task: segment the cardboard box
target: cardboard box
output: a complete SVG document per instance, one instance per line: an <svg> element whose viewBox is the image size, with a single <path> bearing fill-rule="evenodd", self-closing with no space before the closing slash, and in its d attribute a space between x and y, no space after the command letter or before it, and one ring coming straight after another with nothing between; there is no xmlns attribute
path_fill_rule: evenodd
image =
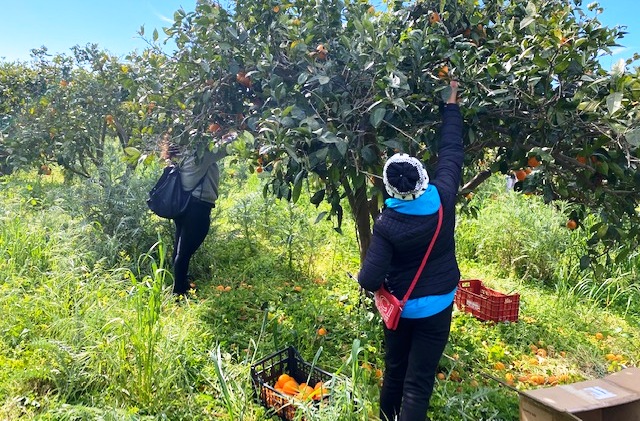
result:
<svg viewBox="0 0 640 421"><path fill-rule="evenodd" d="M640 421L640 368L628 368L600 379L585 381L571 384L520 392L520 421L563 421L567 420L598 421Z"/></svg>

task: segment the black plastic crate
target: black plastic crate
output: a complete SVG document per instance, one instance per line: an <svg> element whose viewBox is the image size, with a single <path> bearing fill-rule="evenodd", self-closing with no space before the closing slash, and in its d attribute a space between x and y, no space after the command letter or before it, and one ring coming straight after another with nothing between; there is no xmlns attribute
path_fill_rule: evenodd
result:
<svg viewBox="0 0 640 421"><path fill-rule="evenodd" d="M273 409L282 420L293 420L296 414L297 404L292 397L274 390L274 386L279 376L286 373L292 377L299 383L306 383L313 385L320 381L324 383L333 380L333 375L303 360L299 353L294 347L290 346L264 358L252 365L251 370L251 376L254 387L261 402L265 407ZM330 398L330 394L321 401L325 402ZM312 401L314 405L319 405L320 401Z"/></svg>

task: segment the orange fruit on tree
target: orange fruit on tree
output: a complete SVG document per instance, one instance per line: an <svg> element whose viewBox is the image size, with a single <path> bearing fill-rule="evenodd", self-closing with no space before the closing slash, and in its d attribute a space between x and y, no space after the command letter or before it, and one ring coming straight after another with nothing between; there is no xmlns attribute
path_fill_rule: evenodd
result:
<svg viewBox="0 0 640 421"><path fill-rule="evenodd" d="M210 123L207 130L211 133L215 133L219 131L221 127L218 123Z"/></svg>
<svg viewBox="0 0 640 421"><path fill-rule="evenodd" d="M262 173L264 169L263 168L262 166L258 166L256 169L257 174L258 173Z"/></svg>
<svg viewBox="0 0 640 421"><path fill-rule="evenodd" d="M523 181L526 177L527 175L525 171L521 169L514 172L517 180L519 181Z"/></svg>
<svg viewBox="0 0 640 421"><path fill-rule="evenodd" d="M530 157L529 157L527 162L528 166L534 168L540 165L540 161L538 160L536 156L532 156Z"/></svg>
<svg viewBox="0 0 640 421"><path fill-rule="evenodd" d="M604 335L600 332L598 332L594 335L597 340L602 340L604 337Z"/></svg>
<svg viewBox="0 0 640 421"><path fill-rule="evenodd" d="M446 377L444 373L440 372L438 373L437 374L437 379L443 381L447 378Z"/></svg>
<svg viewBox="0 0 640 421"><path fill-rule="evenodd" d="M68 86L68 82L65 80L61 80L60 82L60 86L62 87L66 87Z"/></svg>
<svg viewBox="0 0 640 421"><path fill-rule="evenodd" d="M51 173L51 171L50 167L46 164L42 164L40 168L42 174L46 175L50 175Z"/></svg>
<svg viewBox="0 0 640 421"><path fill-rule="evenodd" d="M440 16L437 12L433 11L429 16L429 21L432 25L433 24L441 21Z"/></svg>
<svg viewBox="0 0 640 421"><path fill-rule="evenodd" d="M578 225L576 221L573 219L569 219L566 224L567 228L571 230L575 230L576 229Z"/></svg>
<svg viewBox="0 0 640 421"><path fill-rule="evenodd" d="M500 362L496 362L494 365L494 369L497 370L502 371L500 370L505 370L506 367L505 367L504 363Z"/></svg>
<svg viewBox="0 0 640 421"><path fill-rule="evenodd" d="M440 79L444 79L448 77L449 75L449 69L447 65L443 65L438 71L438 76Z"/></svg>
<svg viewBox="0 0 640 421"><path fill-rule="evenodd" d="M114 124L114 118L111 114L107 114L105 118L107 124L111 125Z"/></svg>
<svg viewBox="0 0 640 421"><path fill-rule="evenodd" d="M586 157L582 155L578 155L576 158L576 160L580 163L584 165L586 165L587 161L587 159Z"/></svg>
<svg viewBox="0 0 640 421"><path fill-rule="evenodd" d="M247 88L251 87L252 83L249 77L247 77L245 71L241 71L237 73L236 78L237 82L241 85Z"/></svg>
<svg viewBox="0 0 640 421"><path fill-rule="evenodd" d="M323 327L321 327L317 330L317 334L320 336L325 336L327 334L327 330Z"/></svg>

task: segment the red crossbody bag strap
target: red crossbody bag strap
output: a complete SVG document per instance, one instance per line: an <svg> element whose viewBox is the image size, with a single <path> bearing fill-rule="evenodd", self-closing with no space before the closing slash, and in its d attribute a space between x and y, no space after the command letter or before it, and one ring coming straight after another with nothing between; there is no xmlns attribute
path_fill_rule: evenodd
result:
<svg viewBox="0 0 640 421"><path fill-rule="evenodd" d="M438 221L436 229L433 237L431 241L419 268L410 286L402 300L401 304L402 308L408 300L422 272L430 254L432 250L441 228L443 217L443 208L441 204L438 211Z"/></svg>

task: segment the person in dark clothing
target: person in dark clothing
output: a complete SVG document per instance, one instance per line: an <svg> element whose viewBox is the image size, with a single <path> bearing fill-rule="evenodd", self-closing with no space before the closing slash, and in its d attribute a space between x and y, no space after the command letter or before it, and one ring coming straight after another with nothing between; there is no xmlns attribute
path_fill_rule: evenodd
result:
<svg viewBox="0 0 640 421"><path fill-rule="evenodd" d="M455 250L454 235L456 198L460 184L464 152L462 143L463 121L457 101L458 82L450 81L451 94L442 109L441 140L434 177L430 179L422 163L417 159L406 154L396 154L389 158L382 171L385 188L390 197L385 200L385 208L374 223L372 240L358 276L358 281L362 288L374 292L384 284L391 293L401 300L408 290L436 230L439 207L443 209L442 226L431 253L413 291L403 310L397 329L391 331L384 325L385 357L385 371L380 397L380 416L381 420L420 421L425 420L435 380L436 369L449 337L453 302L460 276Z"/></svg>
<svg viewBox="0 0 640 421"><path fill-rule="evenodd" d="M175 229L174 247L172 256L174 280L173 293L177 295L184 295L191 289L195 289L196 285L188 280L188 272L190 261L192 257L204 241L209 231L211 210L215 207L215 202L218 198L219 172L218 162L227 155L225 145L236 138L235 133L223 136L217 145L215 152L208 149L199 157L195 151L190 152L180 163L180 172L182 185L185 190L193 190L186 211L180 216L174 219ZM163 152L163 157L171 159L175 158L177 150L173 148Z"/></svg>

